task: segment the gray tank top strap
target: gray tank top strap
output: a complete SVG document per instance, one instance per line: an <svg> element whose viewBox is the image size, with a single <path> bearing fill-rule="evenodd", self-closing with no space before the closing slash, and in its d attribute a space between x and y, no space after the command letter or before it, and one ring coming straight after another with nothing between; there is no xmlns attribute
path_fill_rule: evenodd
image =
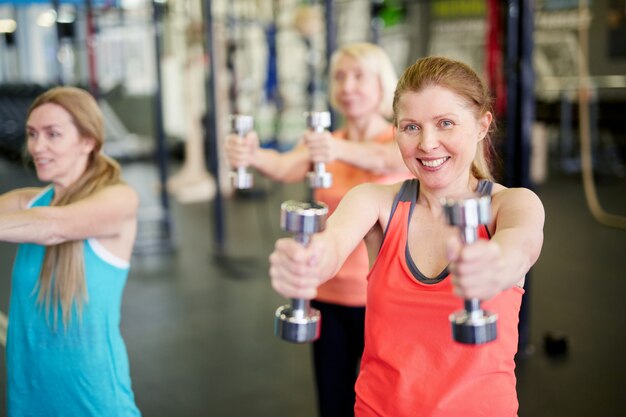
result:
<svg viewBox="0 0 626 417"><path fill-rule="evenodd" d="M485 179L480 179L477 188L476 192L483 196L487 195L491 195L493 187L493 182L489 180Z"/></svg>
<svg viewBox="0 0 626 417"><path fill-rule="evenodd" d="M387 226L384 232L383 237L381 241L381 248L386 237L387 231L397 207L399 202L410 202L410 212L409 217L410 219L416 201L419 190L419 182L415 179L409 179L404 181L399 191L394 200L390 213L388 220Z"/></svg>

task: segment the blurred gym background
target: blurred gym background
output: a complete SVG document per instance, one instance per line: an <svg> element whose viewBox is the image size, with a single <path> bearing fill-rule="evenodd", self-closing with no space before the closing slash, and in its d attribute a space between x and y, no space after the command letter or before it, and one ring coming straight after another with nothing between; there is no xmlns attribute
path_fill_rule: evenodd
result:
<svg viewBox="0 0 626 417"><path fill-rule="evenodd" d="M127 180L141 193L140 230L122 311L122 330L128 347L136 401L145 416L316 416L309 347L288 345L272 336L273 310L284 301L270 289L267 259L279 232L279 202L306 195L306 184L280 185L258 176L252 191L233 191L220 149L230 114L251 114L264 147L290 150L305 128L305 110L327 110L327 61L334 48L354 40L378 43L390 54L398 73L422 55L443 55L464 61L481 74L493 91L498 122L497 145L502 162L498 180L508 186L525 186L537 191L547 209L543 255L530 273L520 320L520 348L517 360L520 417L623 416L623 394L626 390L625 316L626 171L626 0L56 0L50 1L0 0L0 192L39 183L23 154L26 110L34 98L48 87L61 84L81 86L97 97L106 118L106 153L121 161ZM4 343L14 245L0 243L0 416L5 412Z"/></svg>

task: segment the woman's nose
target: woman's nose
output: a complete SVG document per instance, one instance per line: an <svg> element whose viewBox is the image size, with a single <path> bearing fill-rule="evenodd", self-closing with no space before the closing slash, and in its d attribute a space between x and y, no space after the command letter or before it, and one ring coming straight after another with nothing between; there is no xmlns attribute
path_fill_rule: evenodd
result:
<svg viewBox="0 0 626 417"><path fill-rule="evenodd" d="M44 142L38 135L32 134L28 139L28 149L31 153L35 153L44 149L45 145Z"/></svg>
<svg viewBox="0 0 626 417"><path fill-rule="evenodd" d="M341 91L348 91L348 92L353 90L356 84L354 79L350 77L346 77L341 83L340 88Z"/></svg>
<svg viewBox="0 0 626 417"><path fill-rule="evenodd" d="M433 132L428 129L424 129L419 137L418 147L424 151L430 151L437 148L439 145L437 136L435 132Z"/></svg>

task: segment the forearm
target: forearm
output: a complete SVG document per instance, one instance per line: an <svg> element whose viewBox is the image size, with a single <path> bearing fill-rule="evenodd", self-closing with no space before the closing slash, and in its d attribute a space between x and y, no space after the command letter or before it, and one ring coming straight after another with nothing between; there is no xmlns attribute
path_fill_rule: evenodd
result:
<svg viewBox="0 0 626 417"><path fill-rule="evenodd" d="M337 159L358 167L380 175L400 172L407 169L395 144L365 143L346 141L348 140L338 140L337 144L338 154Z"/></svg>
<svg viewBox="0 0 626 417"><path fill-rule="evenodd" d="M31 209L8 212L0 214L0 240L13 243L34 243L44 245L51 245L60 243L65 240L56 229L53 215L54 211L46 208L35 208Z"/></svg>
<svg viewBox="0 0 626 417"><path fill-rule="evenodd" d="M501 247L503 268L502 281L505 289L523 281L525 275L539 258L543 243L543 230L545 215L541 202L534 193L526 189L519 188L517 189L508 189L494 195L494 207L497 207L495 220L496 230L491 239Z"/></svg>
<svg viewBox="0 0 626 417"><path fill-rule="evenodd" d="M260 148L256 150L253 160L252 166L261 173L275 181L286 182L296 182L302 180L310 169L310 162L308 154L304 149L297 148L291 151L283 153L270 149L264 149Z"/></svg>
<svg viewBox="0 0 626 417"><path fill-rule="evenodd" d="M506 230L495 235L492 240L500 246L501 252L501 256L499 263L501 264L502 272L500 277L501 281L501 286L503 290L522 283L527 273L537 260L541 249L541 237L537 237L530 235L523 235L513 230Z"/></svg>

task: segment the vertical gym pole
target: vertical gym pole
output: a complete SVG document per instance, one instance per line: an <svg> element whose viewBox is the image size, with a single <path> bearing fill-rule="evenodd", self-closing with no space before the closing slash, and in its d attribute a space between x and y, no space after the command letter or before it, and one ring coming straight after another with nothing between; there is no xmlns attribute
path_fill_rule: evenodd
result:
<svg viewBox="0 0 626 417"><path fill-rule="evenodd" d="M506 72L506 134L503 145L503 154L505 165L503 182L506 187L521 187L532 188L530 177L531 133L535 115L533 58L534 0L508 0L506 4ZM529 345L529 309L531 289L531 269L526 276L518 327L519 333L518 352L525 353Z"/></svg>
<svg viewBox="0 0 626 417"><path fill-rule="evenodd" d="M138 239L135 251L141 254L167 252L174 250L173 234L169 198L166 185L167 179L168 156L166 145L166 138L163 121L162 84L161 58L162 54L162 12L163 4L152 0L155 43L155 59L156 81L154 97L154 131L156 141L155 158L158 166L159 194L160 209L157 214L147 219L142 219L141 212L139 220L140 224L148 221L157 223L157 232L154 238L144 239Z"/></svg>
<svg viewBox="0 0 626 417"><path fill-rule="evenodd" d="M208 58L208 69L206 79L206 113L204 119L205 152L209 167L209 170L215 179L216 189L212 213L213 223L213 259L216 265L226 271L232 276L243 277L247 275L241 269L243 265L241 261L233 258L228 254L226 244L226 236L223 181L220 179L219 152L218 140L219 136L218 122L217 89L218 82L215 47L214 24L211 0L203 0L204 30L205 47Z"/></svg>
<svg viewBox="0 0 626 417"><path fill-rule="evenodd" d="M216 34L211 0L203 0L202 4L204 20L204 41L208 64L206 80L206 112L203 120L204 128L206 159L211 173L214 177L216 182L216 191L211 214L213 229L213 245L212 258L216 266L226 272L228 277L239 278L246 278L252 276L258 269L258 260L253 257L240 256L229 253L227 243L227 222L224 201L225 195L231 195L230 191L239 192L238 190L233 190L228 177L224 178L225 171L220 166L220 150L219 141L222 134L220 128L223 124L224 115L220 115L220 108L218 104L218 96L224 100L219 102L223 109L224 105L229 106L228 101L236 101L237 86L231 83L228 92L222 96L218 87L222 82L219 78L218 64L222 63L221 58L225 61L230 58L231 71L235 69L235 51L236 45L230 44L230 57L220 57L216 48L219 33ZM237 107L228 107L228 111L235 112ZM228 62L226 62L223 70L228 70Z"/></svg>
<svg viewBox="0 0 626 417"><path fill-rule="evenodd" d="M90 93L98 100L100 99L100 93L97 80L96 57L96 52L95 48L96 38L95 40L96 28L93 12L93 4L92 0L85 0L85 5L86 9L85 13L86 21L86 48L88 63L88 81Z"/></svg>
<svg viewBox="0 0 626 417"><path fill-rule="evenodd" d="M328 68L330 63L330 59L337 46L336 9L334 0L324 0L326 39L326 61L327 69L324 73L328 76ZM336 114L329 103L328 108L331 113L331 123L328 129L331 132L335 130L336 126Z"/></svg>

